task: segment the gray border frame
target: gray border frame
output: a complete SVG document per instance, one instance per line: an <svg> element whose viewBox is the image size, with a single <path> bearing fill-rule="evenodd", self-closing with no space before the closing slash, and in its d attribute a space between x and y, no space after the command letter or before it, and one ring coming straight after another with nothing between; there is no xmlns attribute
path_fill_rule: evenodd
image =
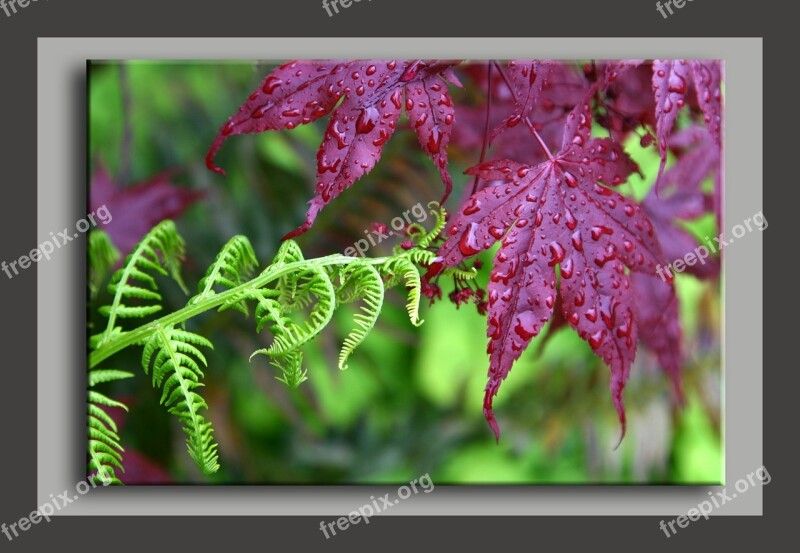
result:
<svg viewBox="0 0 800 553"><path fill-rule="evenodd" d="M637 57L709 57L727 60L726 221L732 225L762 210L762 41L758 39L530 39L325 39L323 46L313 39L41 39L38 43L39 200L38 233L40 237L85 216L85 201L75 205L75 190L84 190L84 169L75 158L76 103L72 93L81 93L75 75L88 58L233 59L312 57L352 57L366 50L374 57L535 57L572 58L584 56L615 58L635 51ZM80 476L63 463L65 452L74 451L72 420L57 413L82 413L81 395L62 361L83 359L82 329L75 333L75 305L69 306L70 291L81 289L83 261L81 247L71 247L69 254L38 265L39 313L39 351L37 504L47 501L49 494L72 488ZM762 236L757 232L726 250L725 405L747 405L747 409L726 409L726 479L731 483L762 465L762 320L760 296L763 292L762 266L751 261L762 258ZM541 488L458 487L437 487L436 493L404 502L388 514L463 514L678 515L707 497L708 488L674 487L614 487L612 496L608 487ZM111 489L89 494L63 512L67 515L108 514L300 514L331 515L349 511L390 487L325 487L210 488L206 487ZM758 486L721 509L715 514L761 514L763 492ZM732 302L728 289L752 291ZM63 186L63 175L71 175L71 187Z"/></svg>

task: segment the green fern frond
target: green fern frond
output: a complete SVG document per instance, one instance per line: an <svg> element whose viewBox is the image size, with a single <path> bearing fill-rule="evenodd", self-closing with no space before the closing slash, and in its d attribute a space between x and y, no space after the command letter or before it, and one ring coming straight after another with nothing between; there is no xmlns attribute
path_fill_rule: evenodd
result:
<svg viewBox="0 0 800 553"><path fill-rule="evenodd" d="M253 298L257 300L257 304L255 314L257 325L256 331L260 333L268 324L270 333L274 336L290 336L295 323L288 317L283 314L280 303L273 299L264 297L261 293L263 291L258 291L253 294ZM296 372L298 363L296 355L301 352L297 350L291 351L283 356L271 356L268 349L264 348L253 352L250 357L250 362L256 355L264 355L270 358L269 362L281 371L282 377L275 377L288 385L297 382L294 387L305 379L298 381L292 376Z"/></svg>
<svg viewBox="0 0 800 553"><path fill-rule="evenodd" d="M155 331L145 344L142 360L142 366L147 374L152 369L152 381L155 388L163 388L161 403L167 407L169 412L179 418L187 435L187 448L191 457L205 474L211 474L219 470L217 445L213 440L213 430L210 423L200 414L200 410L208 408L206 402L195 390L203 386L201 380L204 375L199 365L207 366L205 358L197 347L214 348L210 341L196 334L170 326L165 327L157 326Z"/></svg>
<svg viewBox="0 0 800 553"><path fill-rule="evenodd" d="M429 246L438 236L445 227L446 225L446 215L445 211L438 202L430 202L428 205L431 215L435 218L435 223L432 230L425 232L423 228L423 234L415 241L418 247L423 250Z"/></svg>
<svg viewBox="0 0 800 553"><path fill-rule="evenodd" d="M108 369L97 369L89 371L88 376L88 384L89 388L92 388L99 384L121 380L133 377L133 373L118 370Z"/></svg>
<svg viewBox="0 0 800 553"><path fill-rule="evenodd" d="M406 252L402 252L399 254L404 256L416 264L423 266L427 266L433 263L437 257L436 253L428 250L421 250L416 248Z"/></svg>
<svg viewBox="0 0 800 553"><path fill-rule="evenodd" d="M259 263L250 242L246 237L239 235L232 238L223 248L198 284L198 294L190 300L188 304L196 304L206 300L218 292L214 288L229 289L235 288L248 280ZM241 312L246 316L250 315L243 300L238 302L229 302L220 306L220 311L229 308L233 308Z"/></svg>
<svg viewBox="0 0 800 553"><path fill-rule="evenodd" d="M121 256L120 252L115 246L106 232L99 229L94 229L89 232L88 241L87 252L89 260L89 283L90 297L94 298L99 291L102 284L111 268L115 265Z"/></svg>
<svg viewBox="0 0 800 553"><path fill-rule="evenodd" d="M443 275L451 276L458 280L464 281L469 280L476 278L478 271L474 267L468 270L457 268L459 267L448 267L443 271Z"/></svg>
<svg viewBox="0 0 800 553"><path fill-rule="evenodd" d="M161 403L181 421L190 455L205 474L218 471L218 445L214 443L212 426L200 412L209 407L199 393L207 362L200 348L212 348L212 344L203 337L185 330L186 321L206 311L233 308L247 313L246 302L254 301L257 331L268 329L274 338L269 347L256 351L253 356L263 354L280 373L277 379L291 387L297 387L307 379L301 347L319 334L331 320L337 306L359 300L360 304L353 317L354 327L344 340L338 359L339 369L346 369L349 357L373 329L382 308L386 289L404 282L408 292L407 312L412 323L420 326L419 309L421 286L418 265L427 266L436 260L435 254L426 250L438 236L445 224L445 213L434 203L428 205L435 219L434 229L427 231L420 225L412 228L412 248L397 247L392 257L369 259L354 258L337 254L305 261L298 245L290 240L284 242L270 265L254 278L250 276L258 262L247 238L236 236L228 242L198 285L198 292L185 307L127 331L117 324L117 319L146 317L161 311L161 297L154 277L171 275L185 291L178 271L184 252L184 244L172 221L163 221L145 236L111 279L108 287L114 302L99 309L109 318L105 331L90 337L89 367L94 368L111 356L131 346L143 346L142 365L155 387L162 389ZM114 422L102 408L124 406L94 390L90 390L88 427L91 457L90 468L112 474L114 468L120 468L122 451ZM96 370L90 374L90 387L131 375L120 371ZM451 270L457 278L472 278L475 271Z"/></svg>
<svg viewBox="0 0 800 553"><path fill-rule="evenodd" d="M367 264L355 263L350 265L344 270L342 276L343 280L342 286L350 287L353 299L359 298L363 301L359 311L353 317L356 326L345 339L339 355L338 366L340 370L345 370L347 366L347 360L353 352L365 339L374 326L382 307L385 289L381 276L375 268Z"/></svg>
<svg viewBox="0 0 800 553"><path fill-rule="evenodd" d="M285 313L293 312L305 309L312 304L315 300L312 288L316 275L307 271L299 270L281 276L275 287L279 294L279 301ZM294 240L288 240L283 242L272 263L264 272L280 270L285 265L304 261L301 249Z"/></svg>
<svg viewBox="0 0 800 553"><path fill-rule="evenodd" d="M298 271L281 278L277 286L278 296L278 300L282 307L284 312L291 313L304 310L314 303L315 299L312 288L316 277L314 273L303 271Z"/></svg>
<svg viewBox="0 0 800 553"><path fill-rule="evenodd" d="M307 380L307 371L302 369L303 352L299 350L294 350L283 356L270 358L270 363L281 371L281 375L275 378L286 385L290 388L294 389Z"/></svg>
<svg viewBox="0 0 800 553"><path fill-rule="evenodd" d="M270 319L274 324L271 329L274 335L274 341L264 353L270 356L280 356L296 349L315 337L331 321L336 305L336 293L330 278L324 269L317 267L311 267L307 272L309 280L308 286L309 294L315 298L316 302L307 319L302 324L297 324L286 317L278 316L272 303L265 305L261 313L262 319L257 315L259 329L263 329ZM287 312L283 305L278 302L282 312Z"/></svg>
<svg viewBox="0 0 800 553"><path fill-rule="evenodd" d="M88 450L88 471L93 481L105 485L121 483L116 474L115 469L124 470L122 463L122 455L123 449L120 442L116 423L102 407L118 407L127 411L127 406L93 389L96 385L132 377L132 373L116 370L106 370L98 369L89 371L88 380L87 414Z"/></svg>
<svg viewBox="0 0 800 553"><path fill-rule="evenodd" d="M298 244L293 240L285 240L282 244L271 263L264 272L276 269L288 264L299 262L304 260L304 257Z"/></svg>
<svg viewBox="0 0 800 553"><path fill-rule="evenodd" d="M389 276L390 281L392 285L400 278L404 279L408 294L408 301L406 307L411 323L416 326L420 326L425 322L419 319L419 309L421 294L421 279L417 267L406 257L398 257L386 264L383 269Z"/></svg>
<svg viewBox="0 0 800 553"><path fill-rule="evenodd" d="M277 300L265 297L260 290L251 294L252 298L256 299L257 303L255 315L256 321L256 330L259 334L269 324L269 332L274 336L288 334L290 328L294 323L289 317L284 316L281 305ZM266 354L266 349L263 353Z"/></svg>
<svg viewBox="0 0 800 553"><path fill-rule="evenodd" d="M107 327L98 343L98 347L109 340L115 331L117 318L141 318L155 314L162 309L160 304L161 296L158 292L155 280L147 271L171 277L185 290L179 271L184 252L184 243L172 221L166 219L152 229L139 243L134 250L127 258L122 268L115 272L108 287L110 293L114 296L112 304L101 307L99 311L108 318ZM128 304L132 298L144 302L157 302L143 305Z"/></svg>

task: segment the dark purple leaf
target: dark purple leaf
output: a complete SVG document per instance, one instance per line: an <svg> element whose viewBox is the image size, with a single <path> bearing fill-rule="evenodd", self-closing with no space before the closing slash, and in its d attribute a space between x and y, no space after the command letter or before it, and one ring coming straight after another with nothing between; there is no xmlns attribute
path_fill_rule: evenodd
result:
<svg viewBox="0 0 800 553"><path fill-rule="evenodd" d="M170 182L176 171L163 172L146 181L123 187L116 185L103 167L98 167L92 178L90 193L90 207L93 212L105 205L111 215L111 221L102 226L123 256L129 253L143 236L164 219L174 219L180 216L184 210L203 196L201 191L176 186Z"/></svg>
<svg viewBox="0 0 800 553"><path fill-rule="evenodd" d="M122 455L123 459L124 472L119 473L119 478L125 485L160 485L173 484L174 480L169 473L150 459L130 448L126 448Z"/></svg>
<svg viewBox="0 0 800 553"><path fill-rule="evenodd" d="M682 355L682 333L679 316L679 303L672 280L663 280L657 276L634 272L631 277L635 300L635 314L639 330L639 337L643 344L655 354L662 369L672 379L674 394L677 402L682 404L684 400L681 381Z"/></svg>
<svg viewBox="0 0 800 553"><path fill-rule="evenodd" d="M722 123L721 118L721 70L718 61L654 60L653 65L653 90L655 94L655 112L657 124L656 136L661 159L657 182L659 181L666 164L667 148L667 140L673 129L679 111L686 103L686 94L691 81L696 89L698 102L703 112L706 126L717 144L721 144Z"/></svg>
<svg viewBox="0 0 800 553"><path fill-rule="evenodd" d="M654 186L641 204L654 225L661 247L668 262L683 258L687 253L695 251L701 243L678 223L682 221L690 221L711 212L714 207L714 196L704 192L701 185L708 178L717 178L720 174L720 153L717 145L708 131L699 127L690 127L671 136L668 142L670 147L679 152L676 162L662 176L657 193ZM720 272L720 263L718 258L709 256L704 262L685 267L687 272L702 278L715 278Z"/></svg>
<svg viewBox="0 0 800 553"><path fill-rule="evenodd" d="M534 108L537 101L541 99L542 88L548 76L549 65L535 61L513 60L508 62L507 74L514 91L514 111L493 130L489 139L490 143L505 129L514 127L520 124L524 118L528 117Z"/></svg>

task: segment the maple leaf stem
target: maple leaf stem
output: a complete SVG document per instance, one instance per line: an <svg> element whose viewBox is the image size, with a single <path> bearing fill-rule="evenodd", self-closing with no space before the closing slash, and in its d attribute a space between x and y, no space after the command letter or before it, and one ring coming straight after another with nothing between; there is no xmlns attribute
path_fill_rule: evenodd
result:
<svg viewBox="0 0 800 553"><path fill-rule="evenodd" d="M539 134L533 126L529 119L526 117L525 119L526 123L544 151L550 161L554 161L554 157L549 149Z"/></svg>
<svg viewBox="0 0 800 553"><path fill-rule="evenodd" d="M554 161L554 157L544 141L535 128L528 116L523 117L525 123L544 151L550 161ZM513 96L515 103L519 103L517 95L506 73L501 64L499 64L496 60L492 62L498 70L512 96Z"/></svg>
<svg viewBox="0 0 800 553"><path fill-rule="evenodd" d="M483 164L485 160L485 156L488 143L488 136L492 97L492 72L494 61L489 61L488 66L486 112L484 125L482 149L480 155L479 164ZM479 176L476 174L473 181L471 195L474 196L477 191Z"/></svg>

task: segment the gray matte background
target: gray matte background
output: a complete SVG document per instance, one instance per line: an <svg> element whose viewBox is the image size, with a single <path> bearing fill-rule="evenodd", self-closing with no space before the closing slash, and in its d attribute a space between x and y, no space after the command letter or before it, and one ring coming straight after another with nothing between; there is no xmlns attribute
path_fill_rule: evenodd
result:
<svg viewBox="0 0 800 553"><path fill-rule="evenodd" d="M288 545L298 550L348 550L445 547L473 551L525 546L566 549L669 550L676 547L714 551L729 547L764 550L764 545L794 541L796 480L795 428L798 382L795 271L786 269L785 258L797 250L794 231L785 222L797 220L796 131L799 125L794 74L797 55L797 20L793 3L774 0L737 4L724 0L695 0L666 21L657 14L653 0L561 0L550 2L499 0L470 6L461 0L375 0L328 19L317 0L288 0L281 2L189 0L68 0L39 1L12 18L0 17L0 161L3 199L0 203L0 256L7 260L19 255L37 241L37 37L99 36L104 37L318 37L309 41L322 46L327 37L372 36L395 37L523 37L620 36L657 38L661 47L681 46L686 37L763 37L763 72L756 66L744 68L754 79L764 79L764 118L739 131L764 137L764 145L751 144L745 157L764 155L764 206L771 228L763 234L764 257L751 257L746 274L757 282L764 278L763 295L752 289L747 279L739 288L728 287L727 307L746 302L745 320L763 317L764 328L744 340L763 340L764 382L763 412L764 460L774 481L764 488L764 517L713 517L710 521L693 524L669 541L658 528L659 517L380 517L327 542L318 530L318 519L302 517L106 517L60 517L45 525L39 524L14 543L1 542L9 551L56 550L68 543L117 544L120 550L151 548L226 550L244 543L265 549ZM2 364L0 392L0 479L0 521L13 522L35 507L37 498L37 357L48 348L52 335L37 341L37 274L35 268L0 286ZM763 401L755 390L741 396L729 395L728 434L738 432L732 422L763 415L752 403ZM81 151L84 110L72 104L75 125L68 137ZM155 491L130 489L131 497L150 494L152 506L173 492L169 489ZM78 315L57 333L74 332L83 319ZM595 493L610 500L619 493L618 488L603 488ZM80 455L70 447L58 458ZM76 382L74 388L58 391L69 395L83 386ZM78 298L85 294L82 287L73 291ZM57 418L70 417L72 413L54 413ZM729 328L739 324L728 315ZM76 173L64 180L80 181Z"/></svg>
<svg viewBox="0 0 800 553"><path fill-rule="evenodd" d="M661 57L724 58L726 65L726 220L729 227L762 210L760 111L762 106L760 72L762 54L761 39L469 39L327 39L323 45L309 39L146 39L42 38L38 40L39 192L38 235L43 239L86 215L83 148L74 139L85 127L81 110L86 59L270 59L371 56L378 58L409 57L444 58L576 58ZM39 350L38 483L37 503L45 503L51 494L74 488L83 471L83 383L85 364L81 305L70 292L83 287L84 250L72 242L51 261L38 264L39 342L48 346ZM759 336L762 323L757 296L762 292L761 266L751 261L762 257L762 234L756 231L725 250L725 290L748 288L753 295L732 297L726 293L724 354L726 406L747 404L747 409L726 409L726 475L729 485L763 465L761 446L762 345ZM415 496L395 506L387 515L529 515L679 515L708 497L709 487L615 487L612 496L605 487L438 487L433 493ZM395 488L366 486L327 487L299 486L233 488L196 487L103 489L82 497L63 511L63 515L130 514L235 514L334 515L350 511ZM762 486L755 486L714 514L762 514ZM76 417L58 416L75 412Z"/></svg>

